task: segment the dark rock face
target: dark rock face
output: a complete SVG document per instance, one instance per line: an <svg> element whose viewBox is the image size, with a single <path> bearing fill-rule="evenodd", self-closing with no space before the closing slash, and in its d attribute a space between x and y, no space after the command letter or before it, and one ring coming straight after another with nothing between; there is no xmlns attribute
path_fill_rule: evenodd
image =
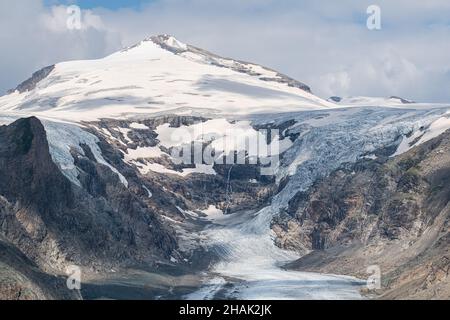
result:
<svg viewBox="0 0 450 320"><path fill-rule="evenodd" d="M0 184L0 193L12 203L19 202L24 206L33 210L39 211L46 215L51 211L56 211L63 206L69 206L73 201L73 197L70 191L70 184L63 176L53 162L49 154L45 131L42 125L38 119L34 118L21 119L7 127L0 127L0 173L2 177Z"/></svg>
<svg viewBox="0 0 450 320"><path fill-rule="evenodd" d="M20 84L13 90L9 90L8 93L13 93L11 92L17 91L20 93L33 90L39 82L46 78L54 69L56 65L52 65L43 68L35 72L31 77Z"/></svg>
<svg viewBox="0 0 450 320"><path fill-rule="evenodd" d="M449 257L450 184L450 130L442 135L413 149L406 153L391 159L363 160L354 164L348 164L343 166L328 177L316 182L310 190L298 193L290 202L287 212L283 213L273 226L275 232L279 235L278 244L286 247L296 247L300 250L314 250L309 254L291 266L297 269L344 273L363 275L368 265L377 264L381 266L385 276L390 282L387 286L394 291L423 275L430 279L430 269L419 269L420 264L439 264L442 257ZM450 295L450 279L441 277L441 282L430 282L422 288L411 286L406 292L389 293L398 297L417 296L432 296L438 285L443 293L437 296ZM321 251L326 258L318 258Z"/></svg>
<svg viewBox="0 0 450 320"><path fill-rule="evenodd" d="M79 179L82 184L81 188L70 183L53 162L50 155L44 127L37 118L19 119L9 126L0 127L0 206L0 231L7 241L13 244L45 270L62 270L66 264L76 264L98 270L103 270L118 266L143 263L152 264L157 259L168 258L176 246L176 242L170 231L159 220L153 211L134 194L119 182L119 178L107 167L96 162L87 146L82 146L85 150L85 155L72 153L80 172Z"/></svg>
<svg viewBox="0 0 450 320"><path fill-rule="evenodd" d="M338 103L342 101L342 98L337 96L333 96L328 99L334 102Z"/></svg>
<svg viewBox="0 0 450 320"><path fill-rule="evenodd" d="M395 99L400 100L403 104L407 104L416 103L413 101L409 100L396 96L391 96L390 99Z"/></svg>
<svg viewBox="0 0 450 320"><path fill-rule="evenodd" d="M65 277L51 275L47 274L40 270L38 266L15 247L5 241L0 236L0 300L40 300L44 299L49 300L55 299L59 300L76 299L80 299L79 291L74 291L67 289Z"/></svg>

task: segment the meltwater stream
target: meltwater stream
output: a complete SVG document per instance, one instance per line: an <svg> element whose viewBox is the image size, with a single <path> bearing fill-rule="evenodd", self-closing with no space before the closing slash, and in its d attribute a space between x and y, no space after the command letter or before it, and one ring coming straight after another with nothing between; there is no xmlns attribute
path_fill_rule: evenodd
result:
<svg viewBox="0 0 450 320"><path fill-rule="evenodd" d="M203 233L209 238L211 249L216 250L221 259L211 270L212 276L209 281L197 291L187 296L186 299L194 300L213 299L219 298L224 299L271 300L284 299L361 299L359 290L365 282L351 277L291 271L282 270L281 265L299 258L294 252L282 250L274 245L271 235L267 232L270 206L256 213L249 212L230 215L214 219L212 224Z"/></svg>

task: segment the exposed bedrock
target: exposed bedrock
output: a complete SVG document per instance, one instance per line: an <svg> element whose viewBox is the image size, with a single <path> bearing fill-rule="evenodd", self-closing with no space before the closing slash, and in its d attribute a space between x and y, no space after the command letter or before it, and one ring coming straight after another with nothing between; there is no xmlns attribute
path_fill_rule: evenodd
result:
<svg viewBox="0 0 450 320"><path fill-rule="evenodd" d="M308 270L357 275L363 278L367 277L367 267L378 264L382 270L383 292L385 298L450 298L449 282L450 258L449 226L450 215L450 130L446 133L417 147L397 157L383 160L361 160L354 164L343 165L329 176L318 181L307 191L298 193L289 203L288 209L274 221L272 228L278 236L277 241L279 246L300 250L311 250L310 254L293 263L288 267L301 270Z"/></svg>

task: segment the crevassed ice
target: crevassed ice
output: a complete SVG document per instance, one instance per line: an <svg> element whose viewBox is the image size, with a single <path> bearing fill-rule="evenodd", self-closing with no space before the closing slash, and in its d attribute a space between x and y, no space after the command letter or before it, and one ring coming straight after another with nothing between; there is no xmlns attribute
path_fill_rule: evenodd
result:
<svg viewBox="0 0 450 320"><path fill-rule="evenodd" d="M308 112L275 117L274 123L281 123L289 118L298 121L293 127L300 135L291 148L287 150L278 172L280 176L292 175L282 191L273 197L270 205L257 212L251 213L237 213L221 219L201 233L207 239L207 246L222 258L212 269L215 277L199 290L186 298L214 298L219 291L227 297L246 299L353 299L360 298L359 289L365 282L351 277L280 270L282 264L299 258L298 253L280 249L274 245L270 224L274 216L287 206L288 202L298 191L305 190L318 178L326 176L345 162L354 162L362 155L390 145L400 144L400 137L423 126L432 124L444 114L447 110L417 110L413 112L398 109L382 108L362 108L352 112L346 117L342 114L342 110L328 111L319 115L340 121L321 121L317 127L312 126L309 120L317 118L318 113ZM268 119L258 118L254 123L264 123ZM235 279L230 286L223 285L231 278ZM333 112L340 113L339 118Z"/></svg>

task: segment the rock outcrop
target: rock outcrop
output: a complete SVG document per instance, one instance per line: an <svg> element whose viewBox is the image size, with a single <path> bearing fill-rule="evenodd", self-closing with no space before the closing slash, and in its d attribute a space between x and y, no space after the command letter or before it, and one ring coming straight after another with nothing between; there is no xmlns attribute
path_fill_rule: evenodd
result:
<svg viewBox="0 0 450 320"><path fill-rule="evenodd" d="M51 275L44 272L32 261L14 246L10 244L4 239L0 238L0 300L64 300L68 299L73 300L80 299L80 293L76 290L69 290L66 285L66 277Z"/></svg>
<svg viewBox="0 0 450 320"><path fill-rule="evenodd" d="M13 90L9 90L8 93L13 93L11 92L17 91L21 93L33 90L39 82L46 78L54 69L56 65L52 65L43 68L35 72L31 77L20 84L14 89Z"/></svg>
<svg viewBox="0 0 450 320"><path fill-rule="evenodd" d="M161 259L168 259L177 246L172 233L149 207L119 181L119 177L106 166L96 162L87 146L82 146L85 151L84 155L73 152L75 163L79 170L80 187L73 184L61 173L51 157L44 127L38 119L32 117L19 120L8 126L0 127L0 204L0 233L6 241L15 246L43 270L55 273L64 272L65 265L74 264L87 268L92 271L109 270L113 267L142 264L150 265Z"/></svg>

